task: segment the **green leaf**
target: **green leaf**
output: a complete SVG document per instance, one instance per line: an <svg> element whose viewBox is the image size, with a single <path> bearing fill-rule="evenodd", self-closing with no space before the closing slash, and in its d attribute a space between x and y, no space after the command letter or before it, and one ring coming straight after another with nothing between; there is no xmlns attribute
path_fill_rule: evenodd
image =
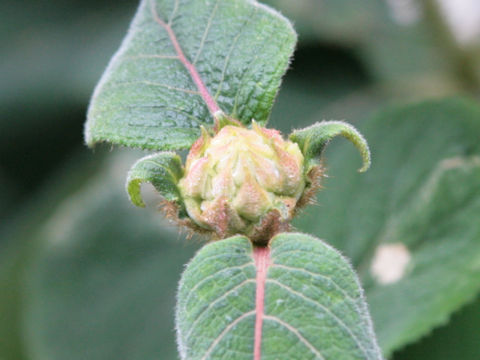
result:
<svg viewBox="0 0 480 360"><path fill-rule="evenodd" d="M96 89L91 102L85 132L86 141L90 145L103 141L129 146L161 150L189 148L200 134L200 126L212 127L214 120L213 115L219 110L247 125L254 119L264 125L267 121L282 77L288 65L296 40L296 34L288 21L273 10L252 0L201 0L185 2L178 0L143 0L122 45L111 61Z"/></svg>
<svg viewBox="0 0 480 360"><path fill-rule="evenodd" d="M480 348L478 345L478 327L480 323L480 297L475 302L466 306L458 313L454 314L448 325L437 329L424 339L418 343L414 344L395 354L394 360L424 360L427 353L429 359L440 360L449 360L453 359L470 360L476 360L480 359Z"/></svg>
<svg viewBox="0 0 480 360"><path fill-rule="evenodd" d="M0 259L0 351L0 359L5 360L20 360L25 359L24 350L22 346L21 325L22 276L25 249L17 244L14 246L7 246L2 243L2 251Z"/></svg>
<svg viewBox="0 0 480 360"><path fill-rule="evenodd" d="M194 243L182 241L174 230L163 225L158 212L141 211L131 206L125 197L122 177L117 176L125 172L131 163L131 157L110 158L111 165L82 187L74 194L57 203L58 207L52 216L45 220L41 231L35 237L43 242L40 251L36 252L34 260L24 273L26 278L22 327L29 360L73 360L138 359L146 360L175 359L177 354L173 329L175 296L178 281L185 262L190 258L197 247Z"/></svg>
<svg viewBox="0 0 480 360"><path fill-rule="evenodd" d="M130 199L133 204L142 207L146 207L141 196L141 191L140 187L142 183L148 182L152 184L155 188L166 200L181 203L181 196L177 184L183 175L183 168L181 158L177 154L169 152L163 152L144 157L136 162L129 171L127 178L127 189Z"/></svg>
<svg viewBox="0 0 480 360"><path fill-rule="evenodd" d="M470 301L480 292L480 223L477 218L480 211L480 171L479 167L480 149L480 108L476 102L454 98L425 102L408 106L391 108L357 124L369 142L373 155L373 164L370 171L359 176L351 168L358 161L350 149L339 143L328 148L328 177L325 182L326 191L320 192L318 199L321 208L306 210L305 215L295 223L298 228L324 238L352 259L363 281L381 347L386 355L418 339L448 320L451 313Z"/></svg>
<svg viewBox="0 0 480 360"><path fill-rule="evenodd" d="M73 156L70 163L57 170L55 174L50 176L49 182L43 185L39 191L22 203L18 210L14 211L11 205L8 214L0 226L0 360L12 360L33 359L27 353L26 343L27 339L24 329L25 301L25 278L29 276L29 269L30 261L37 253L39 246L39 231L55 211L58 204L81 188L102 163L103 157L101 151L96 157L84 156L85 153Z"/></svg>
<svg viewBox="0 0 480 360"><path fill-rule="evenodd" d="M181 359L261 359L281 359L381 359L360 285L348 262L335 250L318 239L302 234L279 234L271 240L270 248L252 248L251 242L246 237L238 236L212 243L200 250L187 267L180 282L177 307L177 332Z"/></svg>
<svg viewBox="0 0 480 360"><path fill-rule="evenodd" d="M324 121L315 124L303 129L294 131L290 136L290 140L298 143L302 152L308 161L310 161L316 157L321 156L327 144L335 137L340 135L351 141L358 149L362 157L363 165L359 170L359 172L365 172L370 166L371 161L369 148L367 143L363 136L350 124L340 121ZM307 163L307 172L309 167Z"/></svg>
<svg viewBox="0 0 480 360"><path fill-rule="evenodd" d="M18 190L15 184L6 177L3 172L0 172L0 216L7 216L11 215L12 209L16 203L16 199L18 196Z"/></svg>

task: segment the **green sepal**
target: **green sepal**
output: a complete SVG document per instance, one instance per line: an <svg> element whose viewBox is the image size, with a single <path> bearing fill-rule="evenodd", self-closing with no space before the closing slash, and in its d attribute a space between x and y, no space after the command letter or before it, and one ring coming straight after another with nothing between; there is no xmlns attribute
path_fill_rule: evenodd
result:
<svg viewBox="0 0 480 360"><path fill-rule="evenodd" d="M184 172L180 156L172 152L162 152L153 154L140 159L134 164L128 173L126 185L127 192L132 203L137 206L146 207L141 195L140 185L147 182L152 184L157 191L168 201L174 201L183 209L184 207L181 195L177 185Z"/></svg>
<svg viewBox="0 0 480 360"><path fill-rule="evenodd" d="M218 133L223 127L231 125L236 126L243 127L244 125L239 121L227 115L223 112L221 111L217 111L214 115L216 124L215 129ZM254 122L253 118L252 120L252 124Z"/></svg>
<svg viewBox="0 0 480 360"><path fill-rule="evenodd" d="M363 160L363 164L358 172L365 172L370 167L371 161L370 152L366 139L351 125L341 121L325 121L318 122L311 126L300 130L296 130L289 136L290 140L298 144L306 160L306 167L307 173L316 162L316 158L321 156L326 146L333 137L342 136L351 141L359 151Z"/></svg>

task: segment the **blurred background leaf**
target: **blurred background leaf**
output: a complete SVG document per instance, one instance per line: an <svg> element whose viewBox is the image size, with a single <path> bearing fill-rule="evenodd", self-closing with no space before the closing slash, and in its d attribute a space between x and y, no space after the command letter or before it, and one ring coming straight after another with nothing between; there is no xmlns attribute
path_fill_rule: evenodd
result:
<svg viewBox="0 0 480 360"><path fill-rule="evenodd" d="M362 278L381 347L387 355L426 334L434 327L446 322L452 312L473 299L480 289L480 224L477 217L480 212L480 107L474 102L458 99L445 99L403 107L393 107L356 125L368 140L374 161L370 170L365 174L354 174L361 162L356 152L345 144L329 149L326 157L328 178L318 198L319 207L309 208L296 223L298 228L328 241L347 255L353 262ZM396 265L395 259L407 257L405 264ZM387 258L379 252L383 248Z"/></svg>
<svg viewBox="0 0 480 360"><path fill-rule="evenodd" d="M124 201L123 176L131 164L131 157L109 158L110 164L80 190L60 204L57 210L41 230L42 247L28 271L27 280L24 322L25 336L29 357L33 359L157 359L161 358L172 359L176 357L176 348L174 335L173 312L177 282L183 266L192 255L197 246L193 242L186 244L174 229L162 227L161 217L155 212L140 212L132 205Z"/></svg>
<svg viewBox="0 0 480 360"><path fill-rule="evenodd" d="M123 187L126 172L120 165L115 176L108 164L134 163L109 156L103 162L103 151L88 152L83 146L83 127L88 99L107 62L119 45L138 2L127 0L118 2L62 0L48 1L22 1L0 2L0 80L0 360L86 358L121 359L176 358L172 317L175 287L183 264L199 243L188 244L170 228L166 229L155 207L158 197L150 201L150 213L129 206ZM445 12L431 1L396 0L268 0L295 23L300 39L295 57L276 102L270 124L286 133L321 119L348 120L363 129L364 120L389 103L402 103L434 96L463 93L479 99L480 43L475 18L477 0L438 0L450 7ZM454 314L450 322L394 355L393 359L447 359L478 360L478 301ZM327 153L327 163L338 187L350 185L359 162L353 149L338 150L351 156L351 164L335 165L335 153L343 142L337 141ZM327 214L325 197L333 190L331 180L319 198L318 219ZM52 225L61 221L62 211L74 235ZM366 265L362 273L365 285L375 288ZM111 308L127 314L123 322L112 317ZM140 276L143 270L161 271L157 278ZM351 172L351 178L335 174L335 166ZM382 166L374 153L373 166ZM142 294L146 299L128 295L134 292ZM110 293L98 290L104 284ZM68 307L78 309L67 314ZM117 346L125 350L119 356ZM45 236L50 225L50 236Z"/></svg>
<svg viewBox="0 0 480 360"><path fill-rule="evenodd" d="M300 38L308 42L322 41L351 48L364 60L375 79L391 87L407 89L432 95L436 95L473 88L478 91L480 64L476 61L480 44L480 25L474 23L476 21L480 24L480 16L474 16L475 12L480 13L479 4L469 0L452 1L447 0L365 0L361 2L354 0L302 0L294 2L287 0L268 0L267 2L282 9L287 17L293 19L300 34ZM460 31L464 43L460 44L456 41L456 36ZM452 19L451 12L453 7L460 14ZM464 17L469 17L471 25L466 29ZM439 3L448 3L450 7L442 7Z"/></svg>
<svg viewBox="0 0 480 360"><path fill-rule="evenodd" d="M478 327L480 323L480 299L477 299L474 303L470 304L454 315L450 320L449 324L437 329L419 342L408 347L396 354L395 360L409 360L432 359L439 360L462 359L472 360L480 358L480 348L478 345L479 338L478 333Z"/></svg>
<svg viewBox="0 0 480 360"><path fill-rule="evenodd" d="M73 192L77 191L99 168L103 163L104 156L100 151L95 159L83 153L72 154L72 163L61 166L52 174L49 183L23 203L16 212L11 210L16 208L10 205L8 213L5 217L6 221L0 224L0 353L4 359L26 359L23 338L23 327L22 322L24 306L24 277L29 274L26 269L30 259L38 253L39 246L38 233L44 222L51 217L59 203Z"/></svg>

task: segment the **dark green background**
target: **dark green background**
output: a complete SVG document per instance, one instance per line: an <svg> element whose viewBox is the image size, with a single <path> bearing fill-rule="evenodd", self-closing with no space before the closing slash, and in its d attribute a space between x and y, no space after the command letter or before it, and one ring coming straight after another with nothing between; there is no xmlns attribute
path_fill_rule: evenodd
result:
<svg viewBox="0 0 480 360"><path fill-rule="evenodd" d="M155 209L156 200L150 201L149 211L136 209L129 203L123 188L124 174L139 153L101 147L93 152L83 146L83 125L89 97L108 60L119 45L137 5L135 1L7 1L0 4L1 53L0 60L0 360L33 359L175 359L176 355L173 319L176 285L184 264L201 244L199 239L185 240L185 234L178 235L175 229L167 226ZM356 0L292 1L269 0L292 19L301 36L298 48L274 109L270 125L286 132L322 119L344 119L352 123L392 103L403 103L446 95L465 95L479 98L479 47L462 48L456 45L430 2L426 0L424 16L414 25L400 25L393 20L385 1L367 0L359 7ZM479 300L454 314L450 323L435 330L429 335L395 354L394 359L480 359L480 304ZM141 274L144 267L157 269L158 278L144 278Z"/></svg>

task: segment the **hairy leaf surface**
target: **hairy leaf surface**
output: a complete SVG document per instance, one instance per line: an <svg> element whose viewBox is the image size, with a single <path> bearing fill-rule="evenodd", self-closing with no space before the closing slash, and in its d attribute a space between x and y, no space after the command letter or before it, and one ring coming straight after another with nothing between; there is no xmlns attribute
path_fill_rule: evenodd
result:
<svg viewBox="0 0 480 360"><path fill-rule="evenodd" d="M104 141L128 146L162 150L188 148L200 134L200 126L213 126L213 115L220 110L248 125L254 119L263 125L267 122L281 79L288 65L296 40L296 34L288 21L273 10L252 0L197 0L193 1L171 0L143 0L122 45L111 61L96 89L91 102L85 132L86 140L89 145Z"/></svg>
<svg viewBox="0 0 480 360"><path fill-rule="evenodd" d="M179 347L182 359L261 359L265 360L324 359L381 359L368 312L357 278L347 261L335 250L321 241L308 235L290 233L277 235L272 239L270 249L252 248L251 242L246 237L239 236L209 244L197 253L183 274L178 295L177 322Z"/></svg>

